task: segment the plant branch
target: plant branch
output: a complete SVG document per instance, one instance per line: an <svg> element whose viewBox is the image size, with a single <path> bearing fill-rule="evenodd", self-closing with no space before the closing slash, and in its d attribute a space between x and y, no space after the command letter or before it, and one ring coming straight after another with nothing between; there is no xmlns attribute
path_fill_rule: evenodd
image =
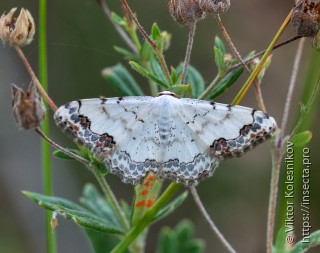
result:
<svg viewBox="0 0 320 253"><path fill-rule="evenodd" d="M282 120L281 126L282 138L284 135L285 129L287 124L292 98L293 93L296 83L297 76L301 60L303 48L305 40L305 38L302 38L299 42L297 50L294 61L291 77L288 91L284 110Z"/></svg>
<svg viewBox="0 0 320 253"><path fill-rule="evenodd" d="M196 26L196 22L193 22L189 24L189 30L188 41L185 58L184 60L184 64L182 73L181 78L181 82L183 85L187 71L188 66L190 61L190 58L192 50L193 42L195 34Z"/></svg>
<svg viewBox="0 0 320 253"><path fill-rule="evenodd" d="M194 200L200 211L209 225L212 231L216 234L218 238L229 252L234 253L236 253L235 249L234 249L219 230L213 221L210 217L205 208L199 196L195 187L196 186L190 186L189 188Z"/></svg>
<svg viewBox="0 0 320 253"><path fill-rule="evenodd" d="M43 138L53 147L61 151L71 157L78 161L87 166L90 164L90 163L91 162L86 159L73 153L66 149L62 147L58 144L56 143L43 133L41 129L38 127L35 129L36 133L37 133Z"/></svg>
<svg viewBox="0 0 320 253"><path fill-rule="evenodd" d="M165 191L155 203L145 214L139 223L135 224L137 225L133 227L130 230L119 243L111 252L112 253L121 253L125 251L128 247L143 231L153 220L155 216L159 211L174 195L181 186L179 184L171 183Z"/></svg>
<svg viewBox="0 0 320 253"><path fill-rule="evenodd" d="M219 15L214 15L215 18L220 28L220 29L224 36L226 40L234 55L241 64L246 71L247 71L249 75L251 74L251 70L249 68L243 60L240 54L236 48L229 35L226 30L225 26L223 24ZM256 79L253 80L254 84L254 88L256 97L259 107L260 110L262 111L266 111L262 95L260 84Z"/></svg>
<svg viewBox="0 0 320 253"><path fill-rule="evenodd" d="M138 55L139 53L137 49L132 41L122 28L122 27L117 24L113 21L112 14L112 13L105 1L106 0L96 0L99 5L109 20L114 26L116 30L120 36L127 45L134 53L134 54Z"/></svg>
<svg viewBox="0 0 320 253"><path fill-rule="evenodd" d="M219 75L218 74L215 78L203 92L198 98L199 99L205 99L209 96L211 92L222 79L223 77Z"/></svg>
<svg viewBox="0 0 320 253"><path fill-rule="evenodd" d="M123 5L127 10L130 16L136 24L138 29L144 38L150 45L152 47L156 54L160 64L163 70L167 80L171 85L172 83L172 82L168 68L163 55L162 52L159 51L156 43L154 43L145 31L134 14L130 7L126 1L127 0L121 0L121 1Z"/></svg>
<svg viewBox="0 0 320 253"><path fill-rule="evenodd" d="M54 112L57 110L57 106L55 104L51 99L45 90L40 83L38 79L28 61L23 52L19 47L15 47L15 49L17 52L22 61L30 75L34 83L37 87L40 93L44 98L45 100Z"/></svg>
<svg viewBox="0 0 320 253"><path fill-rule="evenodd" d="M279 39L282 34L289 23L291 19L292 15L292 10L291 10L274 37L260 61L256 66L244 85L238 93L235 98L232 102L233 105L236 105L240 103L252 84L255 79L260 72L264 64L276 43Z"/></svg>
<svg viewBox="0 0 320 253"><path fill-rule="evenodd" d="M303 37L301 36L296 36L294 37L289 39L283 42L276 45L272 48L272 51L283 46L301 38ZM243 62L247 64L248 63L261 56L265 53L267 49L266 49L262 51L261 51L253 56L247 59L243 59ZM240 62L236 64L235 64L229 68L226 74L230 73L231 72L240 67L243 64Z"/></svg>

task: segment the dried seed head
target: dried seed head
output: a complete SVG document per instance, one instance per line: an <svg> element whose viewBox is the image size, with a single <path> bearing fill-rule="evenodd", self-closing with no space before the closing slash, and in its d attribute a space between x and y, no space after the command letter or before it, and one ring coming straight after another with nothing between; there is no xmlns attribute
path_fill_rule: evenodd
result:
<svg viewBox="0 0 320 253"><path fill-rule="evenodd" d="M26 129L35 128L39 126L45 117L45 109L44 105L35 85L31 83L26 93L20 88L13 84L12 85L12 92L13 100L12 105L13 115L16 121L21 128Z"/></svg>
<svg viewBox="0 0 320 253"><path fill-rule="evenodd" d="M205 17L205 12L200 8L199 4L199 0L170 0L168 4L168 8L171 15L176 22L183 25L188 24L199 21L201 19Z"/></svg>
<svg viewBox="0 0 320 253"><path fill-rule="evenodd" d="M291 23L294 29L297 36L310 37L314 37L318 33L320 26L320 4L319 0L303 0L298 2L296 6L293 9L293 13L291 21Z"/></svg>
<svg viewBox="0 0 320 253"><path fill-rule="evenodd" d="M0 37L4 43L6 43L12 46L16 46L20 47L28 44L32 41L35 33L35 24L33 18L28 10L22 8L18 17L13 19L13 16L17 8L12 8L8 14L3 14L0 19Z"/></svg>
<svg viewBox="0 0 320 253"><path fill-rule="evenodd" d="M230 0L200 0L200 8L205 12L209 13L218 14L224 12L228 10L230 6Z"/></svg>

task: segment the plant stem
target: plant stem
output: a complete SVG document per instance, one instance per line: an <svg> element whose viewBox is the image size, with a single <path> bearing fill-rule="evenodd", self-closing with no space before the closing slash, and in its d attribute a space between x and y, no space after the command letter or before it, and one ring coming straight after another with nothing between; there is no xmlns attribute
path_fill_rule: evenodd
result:
<svg viewBox="0 0 320 253"><path fill-rule="evenodd" d="M209 96L211 92L218 83L222 80L222 76L218 75L215 78L205 90L198 98L199 99L205 99Z"/></svg>
<svg viewBox="0 0 320 253"><path fill-rule="evenodd" d="M296 82L298 72L301 60L303 48L305 40L305 38L302 38L299 42L296 54L294 61L291 77L290 81L284 110L282 120L281 127L281 131L282 133L281 135L283 138L289 115L290 108L292 97Z"/></svg>
<svg viewBox="0 0 320 253"><path fill-rule="evenodd" d="M189 23L188 45L187 43L186 55L185 56L183 69L181 77L181 82L183 85L187 70L190 60L190 57L191 55L194 38L195 34L196 26L196 22Z"/></svg>
<svg viewBox="0 0 320 253"><path fill-rule="evenodd" d="M149 210L146 212L144 216L138 224L130 229L129 231L116 247L110 252L113 253L121 253L125 251L128 247L143 231L152 221L155 216L162 207L173 197L177 190L181 187L179 184L171 183L166 190Z"/></svg>
<svg viewBox="0 0 320 253"><path fill-rule="evenodd" d="M232 105L236 105L240 103L252 84L255 79L259 73L273 48L280 37L284 31L284 30L289 23L291 19L292 15L292 11L290 11L290 12L277 32L260 61L254 69L253 71L235 98L232 102Z"/></svg>
<svg viewBox="0 0 320 253"><path fill-rule="evenodd" d="M276 208L278 192L278 187L280 172L281 161L282 155L282 149L277 148L275 147L272 151L272 171L271 175L270 192L268 210L267 234L266 249L266 253L272 253L273 245L274 229L276 212Z"/></svg>
<svg viewBox="0 0 320 253"><path fill-rule="evenodd" d="M234 249L219 230L213 221L210 217L205 208L199 196L195 187L196 186L190 186L189 188L192 195L197 206L212 230L217 236L218 238L229 252L234 253L236 253L235 249Z"/></svg>
<svg viewBox="0 0 320 253"><path fill-rule="evenodd" d="M105 1L106 0L97 0L98 3L105 14L109 20L114 26L116 30L119 34L120 36L130 49L131 49L137 56L139 53L136 47L132 41L127 35L121 26L120 26L113 21L112 14L108 6Z"/></svg>
<svg viewBox="0 0 320 253"><path fill-rule="evenodd" d="M19 47L15 47L15 49L21 59L33 81L40 93L51 108L54 112L57 110L57 106L55 104L51 99L47 93L46 91L47 87L46 82L45 84L47 78L44 78L41 76L46 75L46 70L41 70L43 69L42 64L46 64L46 60L45 62L46 57L43 58L41 55L44 50L41 45L43 44L40 41L41 37L40 34L40 30L39 33L39 77L41 81L41 84L34 72L23 52ZM41 3L42 0L39 2Z"/></svg>
<svg viewBox="0 0 320 253"><path fill-rule="evenodd" d="M43 138L52 146L57 149L58 149L69 156L82 163L87 166L90 164L90 163L91 162L86 159L77 155L62 147L56 143L43 133L40 128L37 127L35 130L36 132L37 133Z"/></svg>
<svg viewBox="0 0 320 253"><path fill-rule="evenodd" d="M123 227L125 230L129 230L129 223L122 210L119 203L116 198L106 180L105 179L105 178L99 171L97 167L98 166L92 165L87 167L93 172L93 173L97 180L105 195L107 199L107 200L117 214L119 220L123 226Z"/></svg>
<svg viewBox="0 0 320 253"><path fill-rule="evenodd" d="M49 96L47 95L46 90L48 90L47 65L46 23L46 18L47 6L46 0L40 0L39 3L39 78L43 86L43 88L32 70L32 69L20 48L15 48L19 55L23 61L33 80L38 88L40 92L45 98L48 103L53 110L56 110L56 106L51 100ZM48 196L52 196L51 159L50 146L43 138L41 142L42 157L43 179L44 194ZM53 253L57 252L57 248L55 236L52 232L50 224L52 212L47 210L45 212L45 225L47 245L47 253ZM49 135L49 118L46 116L43 122L42 127L44 134ZM49 106L45 103L46 108Z"/></svg>
<svg viewBox="0 0 320 253"><path fill-rule="evenodd" d="M225 26L223 24L219 15L215 15L215 18L226 40L234 55L241 64L245 70L249 73L249 76L251 74L251 70L249 68L243 60L240 54L236 48L229 35L226 30ZM261 90L260 82L256 81L258 80L253 80L254 83L255 93L259 108L262 111L266 111L265 107Z"/></svg>
<svg viewBox="0 0 320 253"><path fill-rule="evenodd" d="M172 84L172 82L168 68L163 55L162 52L159 51L157 47L157 44L155 44L145 31L132 11L126 0L121 0L121 1L123 5L127 10L132 19L135 23L136 24L138 29L146 41L148 42L155 52L161 66L163 70L167 80L170 83L168 84Z"/></svg>

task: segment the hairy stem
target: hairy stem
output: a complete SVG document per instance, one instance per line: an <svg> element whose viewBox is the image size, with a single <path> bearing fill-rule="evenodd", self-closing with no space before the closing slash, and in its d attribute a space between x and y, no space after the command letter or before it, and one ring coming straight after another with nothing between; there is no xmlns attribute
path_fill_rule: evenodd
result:
<svg viewBox="0 0 320 253"><path fill-rule="evenodd" d="M66 149L62 147L58 144L56 143L43 133L41 129L37 127L35 130L36 132L37 133L53 147L61 151L71 157L87 166L90 164L90 163L91 162L86 159L73 153Z"/></svg>
<svg viewBox="0 0 320 253"><path fill-rule="evenodd" d="M240 54L236 48L229 35L226 30L225 26L223 24L219 15L215 15L215 18L220 28L220 29L224 36L226 40L234 55L248 73L251 74L251 70L249 68L243 60ZM254 83L255 93L259 108L262 111L266 111L263 99L261 90L260 83L255 80L253 80Z"/></svg>
<svg viewBox="0 0 320 253"><path fill-rule="evenodd" d="M181 186L179 184L171 183L165 191L155 203L145 214L141 220L141 222L137 223L136 226L132 227L129 231L120 242L111 252L112 253L121 253L125 251L128 247L144 230L152 221L155 216L161 208L163 208L174 195Z"/></svg>
<svg viewBox="0 0 320 253"><path fill-rule="evenodd" d="M97 0L98 3L101 8L109 20L114 26L116 30L120 36L130 49L137 55L139 54L139 53L136 47L132 41L127 35L123 29L122 28L122 27L115 23L112 18L112 13L105 1L106 0Z"/></svg>
<svg viewBox="0 0 320 253"><path fill-rule="evenodd" d="M205 208L199 196L195 187L196 186L190 186L189 188L191 193L193 197L195 202L203 216L209 225L211 229L216 235L221 242L230 253L237 253L219 230L213 221L210 217Z"/></svg>
<svg viewBox="0 0 320 253"><path fill-rule="evenodd" d="M196 27L196 22L193 22L189 24L189 30L188 41L185 58L184 61L183 70L181 76L181 82L183 85L187 71L188 66L190 61L190 57L191 55L194 38Z"/></svg>
<svg viewBox="0 0 320 253"><path fill-rule="evenodd" d="M291 77L290 81L284 110L282 119L281 128L282 136L284 136L284 134L288 119L289 115L290 107L292 99L293 93L296 83L297 76L301 60L303 48L305 42L305 38L302 38L299 42L299 43L294 61Z"/></svg>
<svg viewBox="0 0 320 253"><path fill-rule="evenodd" d="M166 77L167 81L171 84L172 84L172 79L171 81L170 73L164 58L163 53L158 50L157 45L158 44L154 43L145 31L132 11L126 0L121 0L121 1L123 5L127 10L132 19L136 24L138 29L144 38L151 46L155 52Z"/></svg>

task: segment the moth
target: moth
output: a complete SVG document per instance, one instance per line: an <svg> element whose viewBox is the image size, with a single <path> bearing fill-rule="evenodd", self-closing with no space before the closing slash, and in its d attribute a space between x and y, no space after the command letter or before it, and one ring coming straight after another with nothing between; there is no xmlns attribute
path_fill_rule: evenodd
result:
<svg viewBox="0 0 320 253"><path fill-rule="evenodd" d="M90 149L97 159L105 164L111 173L118 175L124 183L139 184L148 172L153 172L160 178L166 178L185 185L192 185L212 175L219 162L226 158L238 157L273 135L277 127L275 119L263 112L246 107L230 105L188 98L179 98L175 93L168 91L162 91L158 97L144 96L84 99L68 103L60 107L54 115L55 123L76 142Z"/></svg>

